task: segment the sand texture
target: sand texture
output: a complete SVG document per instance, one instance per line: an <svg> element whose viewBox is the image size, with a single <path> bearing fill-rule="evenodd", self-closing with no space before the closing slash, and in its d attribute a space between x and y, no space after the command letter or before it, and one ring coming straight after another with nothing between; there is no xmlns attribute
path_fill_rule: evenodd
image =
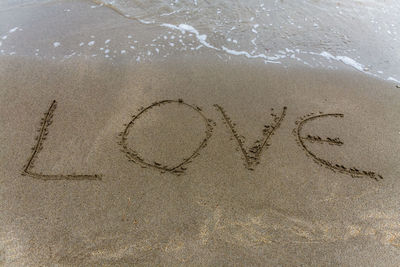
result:
<svg viewBox="0 0 400 267"><path fill-rule="evenodd" d="M58 63L14 57L2 57L0 68L0 262L5 265L129 265L133 264L154 265L293 265L396 266L400 260L399 192L400 92L395 86L351 71L325 71L313 69L285 68L234 61L227 65L210 59L190 57L138 65L117 65L99 61L78 59L67 63Z"/></svg>

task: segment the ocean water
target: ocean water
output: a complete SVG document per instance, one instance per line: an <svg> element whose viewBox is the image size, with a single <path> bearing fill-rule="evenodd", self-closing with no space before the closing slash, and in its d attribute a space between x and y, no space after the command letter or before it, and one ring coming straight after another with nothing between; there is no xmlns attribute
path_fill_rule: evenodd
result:
<svg viewBox="0 0 400 267"><path fill-rule="evenodd" d="M5 2L0 5L0 12L3 13L18 9L32 9L27 15L7 20L0 20L0 55L29 55L57 60L66 60L76 57L103 57L111 61L121 59L137 62L151 61L155 59L187 54L210 54L228 62L233 57L242 57L250 60L260 60L268 64L280 64L287 66L298 64L307 66L337 69L343 67L349 68L387 80L400 83L400 1L368 0L361 1L349 0L330 1L326 0L278 0L270 1L248 0L233 1L219 0L212 1L208 0L99 0L77 1L28 1L18 0ZM37 32L28 40L24 39L24 49L20 49L16 35L20 35L28 27L30 32ZM61 26L47 26L45 22L52 23L51 15ZM71 27L71 21L75 21L79 24ZM41 17L43 13L51 16ZM15 24L10 24L10 20L14 20Z"/></svg>

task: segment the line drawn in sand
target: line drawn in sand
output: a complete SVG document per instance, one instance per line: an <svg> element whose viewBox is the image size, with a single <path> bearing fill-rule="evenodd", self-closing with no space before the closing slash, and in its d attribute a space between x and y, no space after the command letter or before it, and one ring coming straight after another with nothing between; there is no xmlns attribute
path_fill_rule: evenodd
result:
<svg viewBox="0 0 400 267"><path fill-rule="evenodd" d="M320 111L320 115L316 115L313 113L308 114L296 121L297 128L293 129L293 133L297 138L296 142L307 154L307 156L311 157L316 163L329 169L335 172L338 172L352 176L353 178L360 177L369 177L378 180L384 179L381 175L371 171L360 170L355 167L347 167L339 164L335 164L327 160L322 159L313 153L307 146L305 142L310 142L327 143L331 145L336 145L340 146L344 143L338 138L328 138L324 139L318 136L310 136L312 135L303 136L301 135L304 125L311 121L319 119L329 117L342 118L345 116L340 113L335 113L323 114Z"/></svg>
<svg viewBox="0 0 400 267"><path fill-rule="evenodd" d="M56 100L53 100L48 110L44 115L44 118L41 119L41 126L38 131L39 135L35 138L37 141L34 147L32 147L32 153L28 160L27 164L25 165L23 170L22 175L26 175L36 179L45 180L45 181L50 180L101 180L101 176L96 174L92 175L72 174L49 174L37 173L33 171L34 163L38 156L39 152L43 149L43 145L44 141L49 133L48 128L52 123L53 114L57 106Z"/></svg>
<svg viewBox="0 0 400 267"><path fill-rule="evenodd" d="M283 107L280 117L273 112L273 109L271 109L271 115L273 118L273 122L269 125L264 125L262 133L263 137L255 141L252 146L248 149L245 148L244 141L244 136L239 135L235 128L235 125L230 118L224 108L217 104L214 105L217 109L222 114L224 121L230 130L237 142L240 150L244 158L245 163L245 167L250 170L254 170L254 165L258 165L260 162L260 158L262 150L266 147L271 146L268 142L269 139L280 126L286 114L287 106Z"/></svg>
<svg viewBox="0 0 400 267"><path fill-rule="evenodd" d="M132 116L132 120L127 124L124 124L125 128L119 135L121 137L118 144L122 146L122 152L125 154L129 161L136 163L140 165L144 168L151 167L160 170L162 173L167 172L179 175L183 174L186 171L187 167L186 167L194 158L198 156L201 149L207 146L208 141L212 134L213 128L212 124L216 124L210 119L206 118L201 111L203 110L200 107L186 103L181 99L177 100L166 100L158 101L153 103L149 106L145 108L141 107L138 114ZM189 157L185 158L178 164L174 166L170 167L162 164L155 161L150 162L144 159L140 156L138 152L133 149L128 147L127 141L127 137L129 133L130 128L134 126L135 121L139 119L143 114L149 111L153 108L157 106L165 105L167 104L176 104L185 106L193 110L200 115L200 116L204 121L206 127L205 136L198 147L197 147Z"/></svg>

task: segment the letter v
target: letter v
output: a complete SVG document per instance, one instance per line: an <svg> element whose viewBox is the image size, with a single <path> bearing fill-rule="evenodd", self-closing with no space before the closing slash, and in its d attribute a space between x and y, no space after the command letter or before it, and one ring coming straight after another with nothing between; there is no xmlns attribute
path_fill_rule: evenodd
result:
<svg viewBox="0 0 400 267"><path fill-rule="evenodd" d="M225 110L219 105L215 104L214 106L220 111L228 127L231 131L238 144L239 148L242 153L244 157L245 163L245 167L250 170L254 170L254 165L259 164L259 160L261 155L261 153L264 147L269 146L268 141L269 139L279 127L284 118L286 114L287 106L283 107L280 117L275 114L270 114L274 117L274 121L269 125L264 125L263 132L263 137L260 139L255 141L251 147L247 151L244 145L244 138L238 134L235 128L235 125L227 114Z"/></svg>

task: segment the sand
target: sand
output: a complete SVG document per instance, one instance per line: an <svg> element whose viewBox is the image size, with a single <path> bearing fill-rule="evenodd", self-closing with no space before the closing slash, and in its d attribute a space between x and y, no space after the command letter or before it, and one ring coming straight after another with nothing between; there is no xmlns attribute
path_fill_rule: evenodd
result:
<svg viewBox="0 0 400 267"><path fill-rule="evenodd" d="M252 63L238 59L226 64L213 59L188 57L139 65L119 65L93 60L78 60L63 63L14 57L3 57L0 62L0 137L1 143L0 260L5 265L107 265L154 264L227 265L395 265L399 260L400 241L398 203L400 160L397 146L400 136L400 93L394 85L351 71L331 71L301 68L290 68Z"/></svg>
<svg viewBox="0 0 400 267"><path fill-rule="evenodd" d="M1 48L0 71L0 266L73 266L190 265L197 266L250 265L261 266L290 265L397 266L400 261L399 191L400 93L398 84L374 78L340 62L331 62L334 69L307 68L302 64L264 64L263 60L228 54L214 49L182 50L177 40L173 49L169 44L170 39L153 42L166 47L158 56L147 57L149 43L156 35L163 36L168 29L131 20L106 7L92 7L94 1L14 2L0 3L0 29L8 35ZM222 48L217 35L207 37L210 43ZM122 55L128 44L136 47ZM172 31L167 38L180 34ZM380 70L371 68L370 74Z"/></svg>

